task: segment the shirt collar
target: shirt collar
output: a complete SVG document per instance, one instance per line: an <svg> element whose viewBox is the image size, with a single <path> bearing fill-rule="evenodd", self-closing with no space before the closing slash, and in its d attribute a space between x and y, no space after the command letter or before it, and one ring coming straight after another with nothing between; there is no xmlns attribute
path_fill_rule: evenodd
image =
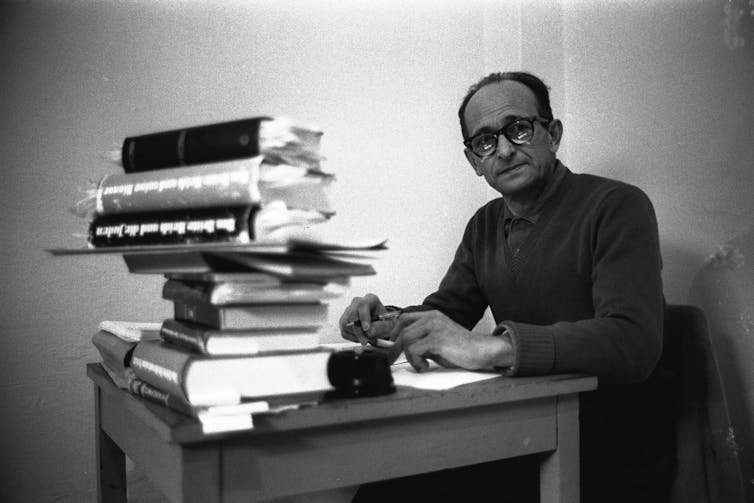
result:
<svg viewBox="0 0 754 503"><path fill-rule="evenodd" d="M520 218L528 221L533 224L537 222L544 206L556 193L568 171L566 167L558 160L556 160L556 165L550 178L530 213L526 215L517 215L512 212L506 202L504 205L504 221L511 220L515 218Z"/></svg>

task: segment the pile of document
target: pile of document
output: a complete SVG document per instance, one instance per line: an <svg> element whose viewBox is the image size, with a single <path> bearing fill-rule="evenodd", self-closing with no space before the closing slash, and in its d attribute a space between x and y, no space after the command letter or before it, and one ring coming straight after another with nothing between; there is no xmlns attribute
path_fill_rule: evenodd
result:
<svg viewBox="0 0 754 503"><path fill-rule="evenodd" d="M330 390L326 367L331 350L320 345L320 334L328 319L328 301L345 293L351 277L375 274L371 263L385 248L384 237L355 241L337 228L327 189L335 177L321 169L319 150L320 130L284 120L256 118L150 133L125 139L118 159L124 172L104 177L76 207L76 213L89 219L88 247L75 250L50 250L57 255L121 253L131 274L161 274L165 280L162 297L173 304L173 316L154 324L131 324L130 339L122 322L98 327L93 339L106 369L117 383L138 395L202 420L210 432L250 428L251 412L263 412Z"/></svg>

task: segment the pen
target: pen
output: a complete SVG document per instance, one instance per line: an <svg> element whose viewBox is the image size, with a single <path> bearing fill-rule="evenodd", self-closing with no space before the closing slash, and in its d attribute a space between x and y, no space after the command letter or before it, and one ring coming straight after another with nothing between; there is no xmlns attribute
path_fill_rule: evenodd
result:
<svg viewBox="0 0 754 503"><path fill-rule="evenodd" d="M393 311L388 311L377 316L371 319L372 322L379 321L383 321L392 319L396 318L401 314L401 310L395 310ZM361 327L361 320L357 320L350 322L345 325L347 327L355 327L353 326Z"/></svg>
<svg viewBox="0 0 754 503"><path fill-rule="evenodd" d="M389 340L376 337L368 337L368 343L371 345L376 347L389 348L394 346L396 342Z"/></svg>
<svg viewBox="0 0 754 503"><path fill-rule="evenodd" d="M373 346L385 348L393 347L395 343L389 340L376 337L368 337L368 343ZM401 313L400 309L383 313L372 319L371 321L383 321L397 318ZM345 325L348 327L352 327L356 326L361 327L361 320L356 320Z"/></svg>

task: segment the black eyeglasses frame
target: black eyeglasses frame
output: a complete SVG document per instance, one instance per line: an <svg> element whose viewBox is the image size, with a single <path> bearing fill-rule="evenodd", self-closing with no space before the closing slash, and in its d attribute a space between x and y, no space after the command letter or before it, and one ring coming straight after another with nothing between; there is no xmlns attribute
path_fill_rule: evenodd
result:
<svg viewBox="0 0 754 503"><path fill-rule="evenodd" d="M475 156L481 159L488 157L496 153L500 135L502 135L512 144L518 146L529 145L535 133L535 123L540 122L545 128L552 122L538 116L533 116L531 117L524 117L518 118L510 122L498 130L493 132L483 132L467 140L464 140L463 143ZM523 141L519 141L511 138L506 134L506 130L511 126L522 121L527 122L531 124L532 132L532 136L530 139ZM474 139L481 135L491 135L495 137L495 142L496 146L494 150L486 154L479 154L474 151L471 145Z"/></svg>

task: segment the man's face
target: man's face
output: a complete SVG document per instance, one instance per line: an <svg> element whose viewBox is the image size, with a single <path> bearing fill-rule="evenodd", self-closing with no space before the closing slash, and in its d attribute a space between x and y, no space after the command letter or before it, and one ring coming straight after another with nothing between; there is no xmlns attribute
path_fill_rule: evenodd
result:
<svg viewBox="0 0 754 503"><path fill-rule="evenodd" d="M523 145L514 145L503 135L499 136L496 150L493 154L480 158L467 148L465 154L477 174L484 177L490 186L506 197L524 197L531 193L533 198L538 194L546 179L554 169L557 150L560 138L560 123L554 120L549 128L540 121L534 121L534 134L529 144ZM464 115L469 138L483 132L495 132L517 119L539 117L536 97L528 87L516 81L509 80L486 85L477 91L467 105ZM554 129L551 135L550 129Z"/></svg>

